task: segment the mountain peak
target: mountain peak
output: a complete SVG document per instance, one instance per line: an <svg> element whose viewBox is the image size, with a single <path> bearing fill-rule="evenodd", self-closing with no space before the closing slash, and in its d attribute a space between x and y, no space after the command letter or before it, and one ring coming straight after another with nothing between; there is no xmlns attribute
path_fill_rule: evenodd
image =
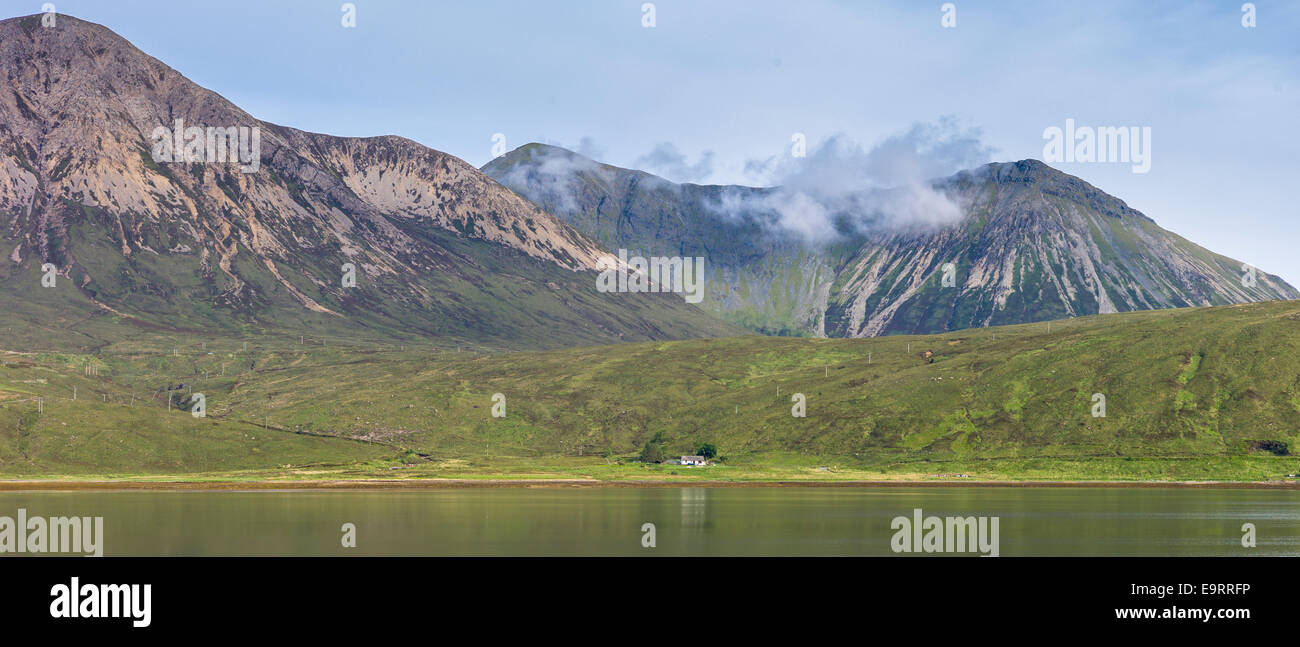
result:
<svg viewBox="0 0 1300 647"><path fill-rule="evenodd" d="M95 29L102 30L125 42L123 38L103 25L84 20L70 14L57 13L54 29L63 29L67 28L78 29ZM33 30L38 27L44 27L43 20L47 14L43 12L8 18L0 20L0 26L11 24L19 24L25 29Z"/></svg>
<svg viewBox="0 0 1300 647"><path fill-rule="evenodd" d="M147 59L158 65L162 64L133 46L129 41L106 26L65 14L54 14L54 26L46 27L44 21L47 14L39 13L25 16L0 20L0 32L5 35L4 40L16 39L22 33L22 40L42 55L31 62L43 61L62 63L80 57L100 58L111 51L115 55L128 51L133 54L132 58Z"/></svg>
<svg viewBox="0 0 1300 647"><path fill-rule="evenodd" d="M573 157L586 157L572 150L556 145L538 142L531 142L518 147L506 154L513 156L525 155L529 156L541 154L552 154Z"/></svg>
<svg viewBox="0 0 1300 647"><path fill-rule="evenodd" d="M555 145L536 142L530 142L497 157L485 164L481 170L490 175L497 173L508 173L513 169L520 167L536 168L545 173L570 173L582 171L596 172L601 171L607 172L627 171L621 168L602 163L574 151Z"/></svg>
<svg viewBox="0 0 1300 647"><path fill-rule="evenodd" d="M1018 161L1000 162L993 162L971 169L960 171L955 176L970 175L984 179L1000 182L1024 182L1028 183L1049 182L1066 182L1079 179L1036 159L1027 158Z"/></svg>
<svg viewBox="0 0 1300 647"><path fill-rule="evenodd" d="M707 306L736 322L763 333L859 336L905 333L913 334L1131 310L1208 305L1297 297L1297 291L1275 276L1260 274L1257 285L1241 284L1240 262L1215 254L1163 229L1119 199L1082 180L1035 159L990 163L933 182L958 215L937 225L914 228L848 228L841 236L823 244L800 242L808 211L800 203L765 200L780 189L678 185L671 192L615 166L609 175L562 176L557 173L582 157L559 148L538 146L483 167L488 174L610 248L638 249L646 253L708 257L712 293ZM915 200L908 205L920 223L941 207ZM563 160L548 168L538 164Z"/></svg>
<svg viewBox="0 0 1300 647"><path fill-rule="evenodd" d="M0 215L6 222L0 233L0 301L16 311L40 311L40 302L26 300L27 279L48 263L57 269L59 293L69 308L109 312L143 325L222 329L296 322L309 328L368 330L387 335L444 336L521 347L726 334L735 331L672 295L654 295L654 307L633 315L624 300L591 293L592 273L606 254L594 242L459 159L400 136L336 137L265 123L141 51L105 27L61 14L46 28L40 14L0 22ZM183 141L184 161L173 160L177 140Z"/></svg>
<svg viewBox="0 0 1300 647"><path fill-rule="evenodd" d="M1006 187L1030 187L1049 196L1087 205L1098 212L1119 219L1134 218L1154 224L1151 218L1128 206L1125 202L1078 177L1062 171L1036 159L1030 158L1012 162L993 162L971 169L961 171L938 183L945 186L959 188L989 182Z"/></svg>

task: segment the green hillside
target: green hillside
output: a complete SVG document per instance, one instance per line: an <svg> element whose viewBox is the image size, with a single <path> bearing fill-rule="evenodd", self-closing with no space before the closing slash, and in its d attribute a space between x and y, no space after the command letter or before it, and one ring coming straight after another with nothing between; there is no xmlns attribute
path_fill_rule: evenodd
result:
<svg viewBox="0 0 1300 647"><path fill-rule="evenodd" d="M15 476L171 474L206 478L218 473L273 478L311 475L391 477L565 475L611 478L913 478L960 473L983 478L1265 480L1297 472L1300 462L1289 455L1300 443L1300 301L1109 315L947 334L844 340L742 337L499 354L389 344L275 337L203 339L155 334L109 341L93 352L9 352L0 368L0 475ZM689 453L707 441L719 448L719 465L704 469L643 465L635 457L658 434L666 455ZM208 418L167 410L166 387L182 384L176 404L192 389L206 394ZM793 393L806 396L807 418L791 416ZM506 418L491 417L494 393L506 396ZM1106 417L1093 417L1094 393L1105 395ZM45 397L44 413L37 413L36 397Z"/></svg>

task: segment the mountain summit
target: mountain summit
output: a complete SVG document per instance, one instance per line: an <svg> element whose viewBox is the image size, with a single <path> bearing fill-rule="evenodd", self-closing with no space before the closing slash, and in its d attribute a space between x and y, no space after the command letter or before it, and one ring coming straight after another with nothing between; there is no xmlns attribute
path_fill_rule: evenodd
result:
<svg viewBox="0 0 1300 647"><path fill-rule="evenodd" d="M732 321L764 333L857 337L904 333L926 333L1114 312L1298 298L1300 294L1286 282L1189 242L1096 187L1035 160L990 164L934 182L934 189L959 206L962 216L956 222L901 229L848 227L830 240L814 243L783 227L770 208L786 189L677 184L643 172L604 165L558 147L530 144L489 162L483 171L609 248L707 257L711 290L704 305Z"/></svg>
<svg viewBox="0 0 1300 647"><path fill-rule="evenodd" d="M519 348L733 334L739 330L710 317L675 295L604 295L593 289L598 260L609 256L596 243L456 158L399 137L346 138L315 134L261 121L140 51L105 27L60 14L55 27L43 27L40 15L0 21L0 166L0 197L3 293L11 311L76 308L124 317L127 322L178 329L261 329L287 327L393 335L445 336Z"/></svg>

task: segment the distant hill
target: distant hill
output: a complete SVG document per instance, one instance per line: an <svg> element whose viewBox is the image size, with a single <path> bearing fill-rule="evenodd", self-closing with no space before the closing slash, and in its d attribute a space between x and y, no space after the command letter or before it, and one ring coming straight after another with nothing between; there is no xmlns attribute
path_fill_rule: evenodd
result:
<svg viewBox="0 0 1300 647"><path fill-rule="evenodd" d="M1212 252L1159 227L1154 221L1087 183L1034 160L991 164L936 181L935 188L959 204L965 216L952 225L932 228L849 230L826 245L811 245L776 225L778 218L762 205L782 189L676 184L646 173L602 164L557 147L530 143L486 164L483 171L609 248L627 248L647 253L704 256L708 262L711 291L703 306L735 322L763 333L846 337L935 332L1115 312L1299 298L1300 292L1276 276L1257 271L1254 285L1243 284L1243 263ZM944 265L952 263L952 287L943 287Z"/></svg>

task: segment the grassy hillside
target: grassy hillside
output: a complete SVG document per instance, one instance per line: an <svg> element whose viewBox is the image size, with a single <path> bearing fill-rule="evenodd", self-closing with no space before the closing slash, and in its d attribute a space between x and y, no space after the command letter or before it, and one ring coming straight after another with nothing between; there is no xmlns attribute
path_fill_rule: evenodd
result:
<svg viewBox="0 0 1300 647"><path fill-rule="evenodd" d="M401 282L364 279L345 299L296 275L303 265L294 261L276 270L301 293L342 315L315 312L302 306L270 270L251 256L232 260L250 300L234 304L225 297L233 279L206 266L194 255L120 254L104 224L90 217L70 228L70 244L84 264L95 271L59 278L52 289L41 286L43 260L31 255L20 264L0 262L0 322L17 328L35 323L109 320L142 330L203 331L213 335L261 335L277 329L326 336L432 340L442 345L476 344L496 349L540 349L599 343L744 334L744 330L708 315L676 294L601 294L595 289L595 272L577 272L531 258L514 250L436 230L410 232L437 251L445 265L434 271L404 274ZM414 305L390 296L395 292L423 295L424 302ZM126 333L106 329L100 334L82 335L89 344L96 338L114 339ZM0 246L11 250L21 241L0 235ZM111 306L120 316L112 317L91 298ZM313 275L326 276L324 263ZM95 211L100 221L109 216Z"/></svg>
<svg viewBox="0 0 1300 647"><path fill-rule="evenodd" d="M153 334L106 344L92 353L11 351L0 370L0 474L11 476L246 473L267 478L321 474L336 476L593 476L601 478L898 478L961 473L983 478L1270 479L1299 471L1300 461L1283 453L1300 449L1300 301L1117 314L936 335L833 340L743 337L500 354L441 348L286 337L214 338ZM722 456L719 466L703 469L642 465L633 458L658 433L668 455L692 452L700 442L713 442ZM166 386L205 393L209 416L201 421L167 408ZM806 396L807 417L791 416L793 393ZM491 417L495 392L506 397L506 418ZM1092 416L1097 393L1105 396L1106 417ZM47 399L39 415L32 397Z"/></svg>

